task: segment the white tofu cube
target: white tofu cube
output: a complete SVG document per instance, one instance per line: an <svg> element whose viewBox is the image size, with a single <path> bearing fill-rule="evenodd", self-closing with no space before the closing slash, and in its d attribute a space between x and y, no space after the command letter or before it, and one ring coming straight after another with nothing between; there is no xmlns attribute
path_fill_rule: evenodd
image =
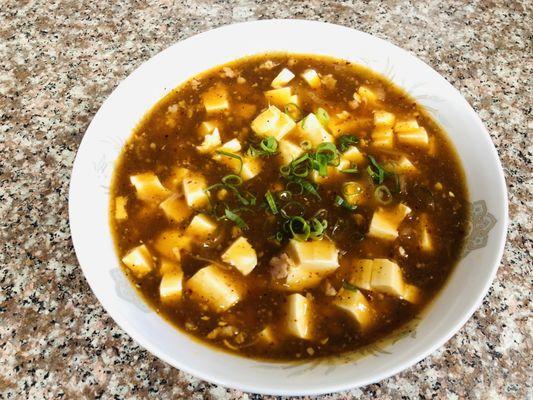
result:
<svg viewBox="0 0 533 400"><path fill-rule="evenodd" d="M253 131L259 136L265 137L268 136L272 136L278 140L282 139L295 127L295 122L287 114L283 113L275 106L271 106L255 118L251 125Z"/></svg>
<svg viewBox="0 0 533 400"><path fill-rule="evenodd" d="M154 262L151 254L146 245L143 244L136 247L131 250L122 258L122 262L128 267L137 278L142 278L153 270L154 266Z"/></svg>
<svg viewBox="0 0 533 400"><path fill-rule="evenodd" d="M428 253L432 252L434 248L433 241L429 232L429 223L428 218L426 214L422 214L420 217L420 225L419 242L419 246L422 251Z"/></svg>
<svg viewBox="0 0 533 400"><path fill-rule="evenodd" d="M176 270L171 271L164 274L161 279L159 288L160 300L164 303L171 303L176 302L180 300L182 296L183 286L183 277L184 275L180 268Z"/></svg>
<svg viewBox="0 0 533 400"><path fill-rule="evenodd" d="M408 132L417 130L419 127L417 120L413 118L414 119L410 119L402 121L397 121L394 126L394 130L396 133L403 132Z"/></svg>
<svg viewBox="0 0 533 400"><path fill-rule="evenodd" d="M333 142L333 138L324 128L320 122L317 118L315 114L310 113L299 122L296 126L296 128L293 134L301 141L308 141L315 147L324 142Z"/></svg>
<svg viewBox="0 0 533 400"><path fill-rule="evenodd" d="M163 186L159 179L154 173L150 172L130 176L130 181L134 186L136 191L136 195L140 200L149 202L154 201L160 201L168 197L173 193Z"/></svg>
<svg viewBox="0 0 533 400"><path fill-rule="evenodd" d="M283 87L285 88L275 89L264 92L266 98L269 103L274 105L282 110L287 104L291 103L291 99L292 95L290 87Z"/></svg>
<svg viewBox="0 0 533 400"><path fill-rule="evenodd" d="M361 163L365 160L365 156L361 152L356 146L351 146L343 153L342 154L342 158L346 159L347 160L356 164L360 164Z"/></svg>
<svg viewBox="0 0 533 400"><path fill-rule="evenodd" d="M288 269L288 273L285 279L281 288L285 290L292 291L298 291L313 288L318 286L324 278L330 272L323 272L311 271L308 269L301 266L293 266Z"/></svg>
<svg viewBox="0 0 533 400"><path fill-rule="evenodd" d="M267 325L263 330L258 333L257 338L258 342L264 345L268 345L269 346L273 345L277 343L277 340L275 330L271 325Z"/></svg>
<svg viewBox="0 0 533 400"><path fill-rule="evenodd" d="M289 69L285 68L283 68L280 72L274 79L270 85L274 88L280 88L284 86L292 80L295 76Z"/></svg>
<svg viewBox="0 0 533 400"><path fill-rule="evenodd" d="M214 130L218 128L218 125L216 121L212 120L208 121L203 121L200 125L198 129L198 131L199 135L203 137L207 135L212 133Z"/></svg>
<svg viewBox="0 0 533 400"><path fill-rule="evenodd" d="M391 209L378 208L374 213L371 222L368 234L369 236L388 240L394 240L398 237L398 233L397 229L405 217L411 212L410 208L401 203Z"/></svg>
<svg viewBox="0 0 533 400"><path fill-rule="evenodd" d="M301 75L301 76L308 84L311 88L315 89L321 86L321 82L318 73L313 69L306 69Z"/></svg>
<svg viewBox="0 0 533 400"><path fill-rule="evenodd" d="M353 268L351 276L349 282L353 285L361 289L371 290L371 281L373 266L373 260L369 259L360 259L353 262Z"/></svg>
<svg viewBox="0 0 533 400"><path fill-rule="evenodd" d="M350 315L357 323L362 330L364 330L372 326L374 319L374 313L372 308L368 301L360 290L353 291L343 288L341 288L335 297L332 303Z"/></svg>
<svg viewBox="0 0 533 400"><path fill-rule="evenodd" d="M422 293L419 288L411 284L409 284L405 283L403 293L401 297L404 300L409 302L413 304L417 304L421 302L422 298Z"/></svg>
<svg viewBox="0 0 533 400"><path fill-rule="evenodd" d="M279 140L278 147L280 160L282 165L288 164L303 154L304 150L299 146L288 140Z"/></svg>
<svg viewBox="0 0 533 400"><path fill-rule="evenodd" d="M160 203L159 207L161 208L168 219L177 223L183 222L186 219L192 214L192 209L188 205L183 196L178 194L174 194L161 203Z"/></svg>
<svg viewBox="0 0 533 400"><path fill-rule="evenodd" d="M197 271L186 283L185 286L192 299L207 305L210 309L216 312L224 312L233 306L243 298L246 290L242 282L238 281L237 277L230 273L221 269L214 265L209 265Z"/></svg>
<svg viewBox="0 0 533 400"><path fill-rule="evenodd" d="M393 147L394 141L394 137L392 128L388 127L376 127L373 131L371 135L372 145L374 147L385 148L389 149Z"/></svg>
<svg viewBox="0 0 533 400"><path fill-rule="evenodd" d="M199 173L190 172L186 174L183 180L183 193L185 197L187 204L194 209L198 209L204 207L208 202L208 197L204 190L206 189L207 185L205 178Z"/></svg>
<svg viewBox="0 0 533 400"><path fill-rule="evenodd" d="M194 216L189 225L185 231L185 234L198 241L203 241L213 236L217 228L217 225L213 219L202 213L201 213Z"/></svg>
<svg viewBox="0 0 533 400"><path fill-rule="evenodd" d="M128 216L126 208L127 202L127 197L121 196L117 196L115 199L115 219L118 220L122 220L127 219Z"/></svg>
<svg viewBox="0 0 533 400"><path fill-rule="evenodd" d="M229 105L228 96L226 88L220 85L217 85L206 92L202 96L204 106L207 113L215 113L223 111L229 109Z"/></svg>
<svg viewBox="0 0 533 400"><path fill-rule="evenodd" d="M374 125L377 127L393 128L395 121L395 115L392 113L385 111L380 110L376 110L375 112L374 110Z"/></svg>
<svg viewBox="0 0 533 400"><path fill-rule="evenodd" d="M296 266L301 267L308 271L329 273L335 270L339 267L338 254L338 250L334 244L334 243L327 239L303 242L291 238L287 247L287 253L294 262Z"/></svg>
<svg viewBox="0 0 533 400"><path fill-rule="evenodd" d="M180 260L176 260L172 261L168 259L164 258L162 258L160 262L159 269L159 274L162 276L168 273L177 271L181 271Z"/></svg>
<svg viewBox="0 0 533 400"><path fill-rule="evenodd" d="M391 167L392 172L399 173L414 173L418 171L417 169L408 158L402 155L399 159L394 162Z"/></svg>
<svg viewBox="0 0 533 400"><path fill-rule="evenodd" d="M411 131L403 131L396 134L398 142L402 144L417 147L424 147L424 148L428 147L429 141L429 137L425 128L421 127Z"/></svg>
<svg viewBox="0 0 533 400"><path fill-rule="evenodd" d="M402 296L404 292L403 274L399 266L395 263L387 259L374 259L371 282L372 290L398 297Z"/></svg>
<svg viewBox="0 0 533 400"><path fill-rule="evenodd" d="M241 176L244 181L250 180L256 176L261 172L262 168L262 161L258 158L248 158L248 157L243 159L243 163L242 167Z"/></svg>
<svg viewBox="0 0 533 400"><path fill-rule="evenodd" d="M357 92L358 97L360 98L363 103L367 104L371 104L377 101L378 97L376 93L368 87L366 86L360 86ZM354 98L356 97L354 94Z"/></svg>
<svg viewBox="0 0 533 400"><path fill-rule="evenodd" d="M257 254L245 237L239 237L236 241L231 244L221 257L224 262L233 266L237 269L244 275L248 275L257 265Z"/></svg>
<svg viewBox="0 0 533 400"><path fill-rule="evenodd" d="M162 232L158 235L154 241L153 247L158 253L160 255L170 260L175 260L180 261L180 254L181 250L189 251L191 248L191 238L183 235L181 231L173 229L169 229Z"/></svg>
<svg viewBox="0 0 533 400"><path fill-rule="evenodd" d="M201 145L196 146L198 152L202 153L202 154L214 152L221 144L221 139L220 134L218 128L215 128L210 134L206 134L203 141Z"/></svg>
<svg viewBox="0 0 533 400"><path fill-rule="evenodd" d="M286 312L286 327L288 334L289 334L298 338L308 340L312 338L312 303L308 298L298 293L294 293L287 297Z"/></svg>

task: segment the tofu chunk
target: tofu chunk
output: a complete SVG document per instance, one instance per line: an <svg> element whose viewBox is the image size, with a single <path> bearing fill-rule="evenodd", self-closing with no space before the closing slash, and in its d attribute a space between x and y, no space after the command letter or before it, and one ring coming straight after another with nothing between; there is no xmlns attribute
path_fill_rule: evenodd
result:
<svg viewBox="0 0 533 400"><path fill-rule="evenodd" d="M213 235L217 228L217 225L213 219L202 213L201 213L194 216L189 225L185 231L185 235L187 235L194 239L199 241L203 241L207 239Z"/></svg>
<svg viewBox="0 0 533 400"><path fill-rule="evenodd" d="M395 263L387 259L374 259L371 282L372 290L398 297L402 296L404 292L403 274L399 266Z"/></svg>
<svg viewBox="0 0 533 400"><path fill-rule="evenodd" d="M394 141L394 137L392 128L388 127L376 127L373 131L371 135L372 145L374 147L384 148L389 149L393 147Z"/></svg>
<svg viewBox="0 0 533 400"><path fill-rule="evenodd" d="M397 133L404 132L408 132L416 130L420 127L416 119L412 118L414 119L410 119L401 121L397 121L394 126L394 131Z"/></svg>
<svg viewBox="0 0 533 400"><path fill-rule="evenodd" d="M154 262L151 254L146 245L143 244L136 247L131 250L122 258L122 262L128 267L137 278L142 278L153 270L154 266Z"/></svg>
<svg viewBox="0 0 533 400"><path fill-rule="evenodd" d="M169 175L164 182L164 186L170 189L174 192L181 195L183 194L182 187L182 183L183 179L189 171L187 168L182 167L178 166L173 166Z"/></svg>
<svg viewBox="0 0 533 400"><path fill-rule="evenodd" d="M394 240L398 237L398 233L397 229L403 220L412 210L404 204L401 203L391 209L378 208L374 213L371 222L368 234L369 236L389 240Z"/></svg>
<svg viewBox="0 0 533 400"><path fill-rule="evenodd" d="M392 172L397 173L414 173L418 171L417 169L412 163L406 156L403 155L399 158L389 166L389 170Z"/></svg>
<svg viewBox="0 0 533 400"><path fill-rule="evenodd" d="M288 269L288 273L283 283L282 289L290 291L298 291L313 288L318 286L329 272L323 272L311 271L301 266L293 266Z"/></svg>
<svg viewBox="0 0 533 400"><path fill-rule="evenodd" d="M204 207L208 202L208 197L204 190L207 186L205 178L199 173L190 172L186 174L183 180L183 193L185 197L188 206L196 209Z"/></svg>
<svg viewBox="0 0 533 400"><path fill-rule="evenodd" d="M321 82L318 73L313 69L306 69L301 75L301 76L308 84L311 88L315 89L321 86Z"/></svg>
<svg viewBox="0 0 533 400"><path fill-rule="evenodd" d="M269 103L274 105L282 110L288 103L291 103L291 99L292 95L290 87L283 87L285 88L275 89L264 92L266 98Z"/></svg>
<svg viewBox="0 0 533 400"><path fill-rule="evenodd" d="M226 271L224 271L215 265L209 265L197 271L186 283L185 286L192 299L207 305L213 312L223 312L227 310L244 298L245 292L245 288L242 282L238 281L236 277Z"/></svg>
<svg viewBox="0 0 533 400"><path fill-rule="evenodd" d="M245 181L252 179L260 173L262 169L262 164L260 158L255 158L247 157L243 159L241 175L242 179Z"/></svg>
<svg viewBox="0 0 533 400"><path fill-rule="evenodd" d="M360 86L357 92L358 97L359 97L364 104L370 104L374 103L379 100L377 94L367 86ZM356 97L354 94L354 98Z"/></svg>
<svg viewBox="0 0 533 400"><path fill-rule="evenodd" d="M301 339L306 339L308 340L312 338L312 307L311 300L304 296L298 293L294 293L287 297L286 312L286 326L287 332L291 335Z"/></svg>
<svg viewBox="0 0 533 400"><path fill-rule="evenodd" d="M162 231L155 239L153 246L158 254L168 259L180 261L181 254L181 250L189 251L191 248L191 238L183 235L181 231L173 229Z"/></svg>
<svg viewBox="0 0 533 400"><path fill-rule="evenodd" d="M426 214L422 214L420 218L420 224L419 243L420 249L424 252L430 253L434 249L433 245L433 241L429 232L429 224L428 219Z"/></svg>
<svg viewBox="0 0 533 400"><path fill-rule="evenodd" d="M349 282L353 285L361 289L367 290L371 290L371 281L373 266L373 259L360 259L353 262L353 270Z"/></svg>
<svg viewBox="0 0 533 400"><path fill-rule="evenodd" d="M419 288L411 284L409 284L405 283L403 293L401 297L404 300L409 302L413 304L419 304L422 299L422 294Z"/></svg>
<svg viewBox="0 0 533 400"><path fill-rule="evenodd" d="M214 152L221 144L221 140L220 135L218 128L215 128L212 133L206 134L203 141L201 145L196 146L198 152L202 153L202 154Z"/></svg>
<svg viewBox="0 0 533 400"><path fill-rule="evenodd" d="M278 141L284 138L295 126L295 122L286 114L282 112L275 106L270 106L269 108L257 116L252 122L251 126L253 131L260 137L272 136L278 140Z"/></svg>
<svg viewBox="0 0 533 400"><path fill-rule="evenodd" d="M342 154L342 158L346 159L347 160L356 164L360 164L361 163L365 160L365 156L361 152L356 146L351 146L343 153Z"/></svg>
<svg viewBox="0 0 533 400"><path fill-rule="evenodd" d="M299 146L288 140L283 140L279 141L278 145L279 155L280 160L282 165L288 164L303 154L304 150Z"/></svg>
<svg viewBox="0 0 533 400"><path fill-rule="evenodd" d="M171 192L166 188L162 184L159 179L154 173L150 172L130 176L130 181L134 186L136 191L136 195L140 200L149 202L156 201L160 201L170 196Z"/></svg>
<svg viewBox="0 0 533 400"><path fill-rule="evenodd" d="M338 250L334 244L334 243L327 239L303 242L291 238L287 247L287 253L294 262L296 266L312 272L320 272L329 273L335 270L339 267L338 254Z"/></svg>
<svg viewBox="0 0 533 400"><path fill-rule="evenodd" d="M395 120L395 115L392 113L385 111L380 110L376 110L375 112L374 110L374 123L375 127L380 127L391 128L394 126Z"/></svg>
<svg viewBox="0 0 533 400"><path fill-rule="evenodd" d="M205 109L208 114L220 112L229 109L229 105L228 96L226 88L220 85L215 86L202 95L203 102Z"/></svg>
<svg viewBox="0 0 533 400"><path fill-rule="evenodd" d="M353 291L341 288L333 300L333 304L349 314L357 323L362 330L365 330L372 326L374 319L374 313L370 304L361 291Z"/></svg>
<svg viewBox="0 0 533 400"><path fill-rule="evenodd" d="M283 68L280 72L274 79L270 85L274 88L280 88L284 86L290 82L295 76L289 69L285 68Z"/></svg>
<svg viewBox="0 0 533 400"><path fill-rule="evenodd" d="M177 223L180 223L187 219L192 213L192 209L188 205L183 196L178 194L174 194L161 203L160 203L159 207L161 208L168 219Z"/></svg>
<svg viewBox="0 0 533 400"><path fill-rule="evenodd" d="M255 251L246 238L241 236L234 242L228 248L222 255L222 260L238 269L243 275L247 275L257 266L257 256Z"/></svg>
<svg viewBox="0 0 533 400"><path fill-rule="evenodd" d="M421 127L417 129L411 131L407 131L397 132L396 136L399 143L416 147L421 147L425 148L428 147L429 141L429 137L425 128Z"/></svg>
<svg viewBox="0 0 533 400"><path fill-rule="evenodd" d="M162 258L160 262L159 269L159 274L162 276L168 273L177 271L181 271L180 261L178 260L171 261L171 260L164 258Z"/></svg>
<svg viewBox="0 0 533 400"><path fill-rule="evenodd" d="M218 126L217 122L213 120L208 120L210 121L203 121L200 125L198 129L198 131L199 135L203 137L207 135L212 133L214 130L218 128Z"/></svg>
<svg viewBox="0 0 533 400"><path fill-rule="evenodd" d="M127 219L128 216L126 208L127 201L127 197L121 196L117 196L115 199L115 212L114 210L116 220L122 220Z"/></svg>
<svg viewBox="0 0 533 400"><path fill-rule="evenodd" d="M275 330L271 325L267 325L263 330L259 332L257 336L258 342L262 343L264 345L274 345L277 341Z"/></svg>
<svg viewBox="0 0 533 400"><path fill-rule="evenodd" d="M166 273L162 276L160 283L159 290L160 298L163 303L171 303L176 302L180 300L182 296L183 286L183 279L184 275L180 268Z"/></svg>
<svg viewBox="0 0 533 400"><path fill-rule="evenodd" d="M317 118L315 114L311 113L305 117L297 124L294 133L290 136L295 135L299 141L309 141L314 148L323 142L333 142L333 138L324 128L320 122Z"/></svg>

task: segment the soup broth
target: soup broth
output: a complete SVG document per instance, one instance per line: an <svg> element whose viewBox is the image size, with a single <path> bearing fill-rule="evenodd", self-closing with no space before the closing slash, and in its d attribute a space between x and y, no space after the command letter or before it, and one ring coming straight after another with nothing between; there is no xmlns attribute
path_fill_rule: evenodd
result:
<svg viewBox="0 0 533 400"><path fill-rule="evenodd" d="M116 166L111 193L110 220L117 250L126 272L149 304L176 327L208 343L249 357L290 360L326 356L352 351L383 337L416 316L439 291L450 274L462 251L468 212L467 194L461 166L443 131L414 100L383 77L367 69L345 61L309 55L267 54L241 59L197 75L159 101L135 129L124 148Z"/></svg>

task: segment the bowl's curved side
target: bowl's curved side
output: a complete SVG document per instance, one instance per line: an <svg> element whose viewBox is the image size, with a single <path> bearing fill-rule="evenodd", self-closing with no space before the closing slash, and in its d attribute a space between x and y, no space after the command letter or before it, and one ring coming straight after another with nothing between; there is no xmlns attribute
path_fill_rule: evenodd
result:
<svg viewBox="0 0 533 400"><path fill-rule="evenodd" d="M79 262L91 288L108 313L139 344L169 364L214 383L256 393L283 395L319 394L347 389L375 382L397 373L419 361L444 343L459 330L480 304L496 273L503 251L508 220L506 187L502 169L495 149L480 119L459 92L431 68L405 51L385 41L348 28L330 24L297 20L268 20L229 25L191 37L168 48L143 64L121 83L103 104L91 123L81 143L74 163L69 194L69 214L73 243ZM485 247L466 256L455 271L450 282L417 328L417 338L407 337L390 346L391 354L381 354L361 360L354 364L338 365L332 375L330 365L306 365L299 367L289 365L264 363L215 351L192 340L169 325L151 310L142 305L119 268L108 225L108 190L113 166L121 147L137 122L150 107L170 90L188 78L210 67L250 54L281 50L328 55L360 63L385 74L394 65L393 81L408 90L415 87L424 94L439 93L436 118L448 131L464 164L472 199L485 201L487 207L497 220ZM475 265L487 265L486 269L474 270Z"/></svg>

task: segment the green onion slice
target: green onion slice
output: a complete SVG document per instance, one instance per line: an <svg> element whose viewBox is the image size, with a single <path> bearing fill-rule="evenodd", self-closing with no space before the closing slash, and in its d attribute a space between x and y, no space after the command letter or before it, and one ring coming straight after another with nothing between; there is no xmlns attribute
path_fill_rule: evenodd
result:
<svg viewBox="0 0 533 400"><path fill-rule="evenodd" d="M270 191L267 191L265 195L266 200L269 207L273 215L278 213L278 210L274 197Z"/></svg>
<svg viewBox="0 0 533 400"><path fill-rule="evenodd" d="M347 290L355 292L359 291L359 289L357 287L345 280L343 280L342 287Z"/></svg>
<svg viewBox="0 0 533 400"><path fill-rule="evenodd" d="M229 209L227 207L225 210L225 217L236 224L239 228L244 229L242 230L248 229L248 226L240 216Z"/></svg>
<svg viewBox="0 0 533 400"><path fill-rule="evenodd" d="M224 156L236 159L240 162L240 166L238 174L240 175L241 171L242 173L243 162L242 157L236 154L228 152L221 150L216 150L216 153Z"/></svg>
<svg viewBox="0 0 533 400"><path fill-rule="evenodd" d="M340 196L338 195L335 197L334 204L337 206L345 208L350 211L354 211L357 207L357 205L352 206L343 198Z"/></svg>
<svg viewBox="0 0 533 400"><path fill-rule="evenodd" d="M374 195L377 201L381 204L386 205L391 203L393 199L392 195L390 191L387 186L383 185L380 185L375 188Z"/></svg>
<svg viewBox="0 0 533 400"><path fill-rule="evenodd" d="M299 106L297 104L293 103L288 103L285 107L284 109L285 113L291 117L294 121L298 121L302 118L303 114L303 112Z"/></svg>
<svg viewBox="0 0 533 400"><path fill-rule="evenodd" d="M298 216L291 218L289 224L289 228L291 233L295 239L301 241L305 241L309 238L311 229L310 226L304 218Z"/></svg>
<svg viewBox="0 0 533 400"><path fill-rule="evenodd" d="M269 136L265 138L260 142L261 149L269 155L275 154L276 153L278 148L278 144L277 140L273 137Z"/></svg>
<svg viewBox="0 0 533 400"><path fill-rule="evenodd" d="M338 138L338 148L340 152L344 152L348 150L350 146L351 146L358 143L360 139L353 135L343 135Z"/></svg>
<svg viewBox="0 0 533 400"><path fill-rule="evenodd" d="M284 190L278 194L278 198L283 201L289 201L292 197L292 193L288 190ZM293 182L288 182L291 183L295 183ZM301 190L301 186L300 184L300 188Z"/></svg>
<svg viewBox="0 0 533 400"><path fill-rule="evenodd" d="M234 174L230 174L225 176L221 179L224 184L234 186L238 186L242 184L243 180L240 176Z"/></svg>
<svg viewBox="0 0 533 400"><path fill-rule="evenodd" d="M320 107L319 107L316 112L315 114L320 123L324 126L325 126L328 124L330 117L329 119L329 115L326 110Z"/></svg>

